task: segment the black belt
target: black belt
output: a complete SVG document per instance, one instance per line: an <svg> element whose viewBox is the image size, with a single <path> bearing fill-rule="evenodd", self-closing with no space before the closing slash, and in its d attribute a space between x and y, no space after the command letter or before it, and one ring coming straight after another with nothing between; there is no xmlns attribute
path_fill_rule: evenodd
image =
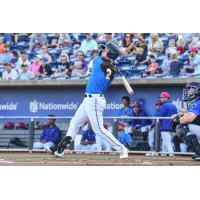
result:
<svg viewBox="0 0 200 200"><path fill-rule="evenodd" d="M99 97L97 96L102 97L104 97L104 94L93 94L95 95L91 94L85 94L85 97Z"/></svg>

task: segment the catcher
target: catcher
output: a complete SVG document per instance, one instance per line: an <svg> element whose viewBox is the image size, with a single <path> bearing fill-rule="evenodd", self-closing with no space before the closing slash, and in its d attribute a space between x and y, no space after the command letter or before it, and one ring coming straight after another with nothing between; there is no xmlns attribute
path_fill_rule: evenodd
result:
<svg viewBox="0 0 200 200"><path fill-rule="evenodd" d="M195 154L192 158L197 161L200 161L200 141L199 143L200 137L200 83L196 82L190 82L192 83L188 83L183 91L184 101L186 101L187 105L187 109L184 110L176 115L172 117L172 120L173 126L177 136L189 147L193 150Z"/></svg>

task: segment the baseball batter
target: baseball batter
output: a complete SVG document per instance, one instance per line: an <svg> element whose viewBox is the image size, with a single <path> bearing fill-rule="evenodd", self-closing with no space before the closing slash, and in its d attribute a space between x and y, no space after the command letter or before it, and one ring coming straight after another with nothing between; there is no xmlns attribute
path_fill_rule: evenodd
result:
<svg viewBox="0 0 200 200"><path fill-rule="evenodd" d="M102 113L106 106L106 101L104 95L111 83L114 77L116 70L113 64L114 60L119 56L119 50L117 46L113 43L109 43L102 47L101 55L97 56L93 62L93 68L92 73L86 87L85 97L82 103L76 112L70 123L68 131L65 137L58 145L57 151L53 154L58 157L63 157L64 151L74 139L80 128L89 118L93 131L94 129L95 134L99 136L111 145L114 149L118 151L120 155L120 158L128 158L128 149L117 140L109 131L104 128L103 123L103 118Z"/></svg>
<svg viewBox="0 0 200 200"><path fill-rule="evenodd" d="M183 142L187 145L194 151L196 155L192 157L195 160L200 161L200 142L199 144L200 138L200 83L194 82L192 82L187 84L185 89L184 90L184 100L187 101L187 108L183 112L179 113L179 125L177 125L176 129L176 133L178 137L180 137Z"/></svg>

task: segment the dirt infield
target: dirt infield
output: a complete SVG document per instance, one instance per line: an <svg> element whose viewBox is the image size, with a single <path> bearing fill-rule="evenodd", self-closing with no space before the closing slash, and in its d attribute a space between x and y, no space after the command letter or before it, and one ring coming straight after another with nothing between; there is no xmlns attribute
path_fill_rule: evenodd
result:
<svg viewBox="0 0 200 200"><path fill-rule="evenodd" d="M128 159L119 159L119 155L100 155L78 154L65 154L64 159L58 158L54 158L53 156L46 153L0 153L0 166L200 166L200 162L194 161L188 156L176 156L172 157L152 156L150 157L142 155L130 155Z"/></svg>

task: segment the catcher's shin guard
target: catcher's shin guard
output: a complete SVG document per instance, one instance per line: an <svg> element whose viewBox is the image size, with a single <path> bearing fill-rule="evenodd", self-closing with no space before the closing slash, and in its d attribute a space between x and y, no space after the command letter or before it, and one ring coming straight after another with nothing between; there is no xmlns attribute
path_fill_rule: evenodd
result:
<svg viewBox="0 0 200 200"><path fill-rule="evenodd" d="M69 148L69 146L72 140L72 137L70 136L65 136L60 142L57 147L57 151L58 153L62 153L65 149Z"/></svg>
<svg viewBox="0 0 200 200"><path fill-rule="evenodd" d="M187 145L192 148L192 149L194 152L195 153L199 156L200 156L200 144L198 140L196 135L192 134L187 136L186 136L184 141L186 145Z"/></svg>

